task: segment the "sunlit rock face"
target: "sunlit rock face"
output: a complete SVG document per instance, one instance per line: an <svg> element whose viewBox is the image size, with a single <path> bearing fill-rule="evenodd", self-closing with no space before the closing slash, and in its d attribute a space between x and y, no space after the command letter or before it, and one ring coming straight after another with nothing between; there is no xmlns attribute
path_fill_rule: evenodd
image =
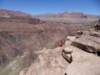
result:
<svg viewBox="0 0 100 75"><path fill-rule="evenodd" d="M99 72L100 66L98 65L100 62L100 61L96 61L94 60L93 62L89 62L77 63L73 63L68 67L66 73L67 71L67 75L100 75L100 70Z"/></svg>
<svg viewBox="0 0 100 75"><path fill-rule="evenodd" d="M62 49L63 48L58 47L60 48L50 49L44 49L41 51L36 53L40 54L39 55L38 58L36 62L32 64L26 72L26 75L64 75L65 69L68 65L68 64L63 58L61 53ZM20 74L20 75L24 75L23 71L24 73L24 70L23 70Z"/></svg>
<svg viewBox="0 0 100 75"><path fill-rule="evenodd" d="M20 73L20 75L25 75L23 74L30 75L48 75L46 74L51 75L99 75L100 73L99 71L100 67L98 64L100 63L100 57L96 54L99 52L98 47L99 46L91 45L93 44L94 44L94 43L99 45L97 42L100 42L99 38L94 36L89 35L91 34L95 34L94 33L98 35L99 35L98 32L91 32L93 33L86 31L88 32L83 32L83 34L82 35L77 37L78 36L67 36L65 44L61 47L60 47L53 49L48 49L44 48L43 50L37 51L35 52L38 54L38 58L29 68L25 69L23 69ZM89 39L88 41L84 41L84 39ZM99 40L97 41L95 39L95 38ZM96 42L93 41L94 39ZM95 42L93 43L90 42ZM90 44L88 43L92 43ZM96 49L96 53L95 51ZM90 50L91 49L93 50Z"/></svg>
<svg viewBox="0 0 100 75"><path fill-rule="evenodd" d="M72 57L72 60L70 65L66 68L66 72L64 72L68 75L99 75L100 73L99 68L100 70L100 66L98 65L100 62L100 58L98 54L99 53L99 49L100 49L98 45L99 45L100 39L100 38L95 36L91 36L90 34L94 34L94 33L98 35L99 36L100 34L97 32L89 32L87 33L86 33L79 37L75 39L75 37L73 36L68 37L69 41L66 41L65 44L65 48L64 48L66 55L64 55L64 58L68 59L67 60ZM70 55L71 55L69 58L69 54L67 53L71 52Z"/></svg>

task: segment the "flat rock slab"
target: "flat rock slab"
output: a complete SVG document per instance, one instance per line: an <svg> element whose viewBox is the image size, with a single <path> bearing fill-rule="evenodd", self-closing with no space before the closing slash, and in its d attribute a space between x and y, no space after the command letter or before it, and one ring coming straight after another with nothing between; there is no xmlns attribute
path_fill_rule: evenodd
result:
<svg viewBox="0 0 100 75"><path fill-rule="evenodd" d="M78 63L74 63L73 61L72 65L71 63L67 69L66 73L68 74L66 75L100 75L100 64L99 66L100 62L100 61L96 61L92 62L88 62Z"/></svg>
<svg viewBox="0 0 100 75"><path fill-rule="evenodd" d="M74 42L75 42L85 45L90 46L98 50L100 50L100 38L87 35L84 35L79 38L74 40Z"/></svg>

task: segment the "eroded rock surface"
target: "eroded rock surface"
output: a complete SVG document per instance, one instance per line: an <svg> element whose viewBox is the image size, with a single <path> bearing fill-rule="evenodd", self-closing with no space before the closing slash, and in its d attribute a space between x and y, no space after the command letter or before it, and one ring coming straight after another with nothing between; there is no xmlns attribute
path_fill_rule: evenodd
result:
<svg viewBox="0 0 100 75"><path fill-rule="evenodd" d="M66 41L63 47L59 47L54 49L45 49L37 51L36 50L36 54L38 54L38 59L27 69L21 71L20 74L21 75L100 75L100 64L99 66L100 62L100 58L97 54L98 51L99 53L99 45L100 39L98 37L92 36L90 35L90 32L86 32L84 33L80 36L79 37L75 36L68 36ZM91 33L91 34L95 34L93 33Z"/></svg>
<svg viewBox="0 0 100 75"><path fill-rule="evenodd" d="M99 72L100 66L100 57L96 56L99 54L97 54L99 51L99 45L100 39L96 37L95 37L85 34L86 35L82 35L81 37L75 39L75 38L73 39L68 37L69 41L66 41L64 50L65 50L66 53L67 53L71 52L70 57L69 56L68 58L69 54L66 54L65 53L64 58L68 59L72 57L72 61L70 65L66 68L66 71L67 75L100 75L100 70ZM91 53L94 52L96 53Z"/></svg>
<svg viewBox="0 0 100 75"><path fill-rule="evenodd" d="M63 58L61 54L62 50L62 49L60 46L59 48L53 49L44 49L41 51L36 53L40 54L39 55L38 58L35 62L35 63L32 64L26 72L26 75L64 75L66 67L67 65L68 67L68 64ZM20 75L24 75L23 70L20 74Z"/></svg>

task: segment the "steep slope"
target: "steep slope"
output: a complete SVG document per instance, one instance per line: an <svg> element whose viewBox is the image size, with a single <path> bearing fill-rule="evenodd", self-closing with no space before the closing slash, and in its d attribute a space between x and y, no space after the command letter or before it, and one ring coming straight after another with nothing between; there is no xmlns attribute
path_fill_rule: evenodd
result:
<svg viewBox="0 0 100 75"><path fill-rule="evenodd" d="M58 21L60 22L56 22L54 19L54 22L50 21L45 21L41 19L35 18L32 16L28 15L28 14L16 11L6 10L2 9L1 11L0 9L0 15L1 13L0 20L0 75L18 75L18 74L21 69L29 67L37 58L38 56L39 55L35 52L40 51L44 48L50 48L50 50L49 51L56 47L60 46L61 48L65 42L66 36L71 35L75 35L77 31L84 30L89 30L90 28L89 24L87 22L83 23L74 23L70 21L69 22L69 23ZM49 52L46 53L47 57ZM54 55L56 52L53 53L53 54ZM57 54L56 58L58 56ZM62 57L61 60L63 60ZM43 54L45 54L44 52ZM51 63L53 63L52 61Z"/></svg>

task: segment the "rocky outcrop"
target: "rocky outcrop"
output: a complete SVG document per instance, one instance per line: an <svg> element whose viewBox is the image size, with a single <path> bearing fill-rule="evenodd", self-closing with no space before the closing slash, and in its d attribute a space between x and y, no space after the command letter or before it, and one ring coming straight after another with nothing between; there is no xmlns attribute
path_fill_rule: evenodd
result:
<svg viewBox="0 0 100 75"><path fill-rule="evenodd" d="M38 58L29 68L26 72L26 74L25 74L25 70L21 71L20 75L60 75L64 75L65 69L68 65L68 64L63 58L61 54L62 50L62 49L60 46L59 48L51 49L44 49L41 51L35 53L38 53Z"/></svg>
<svg viewBox="0 0 100 75"><path fill-rule="evenodd" d="M64 50L66 51L63 53L64 58L67 59L67 62L70 58L71 60L70 59L71 63L68 67L67 66L66 73L68 75L100 75L99 68L100 70L100 66L98 65L100 62L100 57L97 56L99 51L99 45L100 39L96 37L91 36L88 34L84 34L86 35L82 35L81 37L75 39L75 36L74 39L68 37L69 41L66 41Z"/></svg>
<svg viewBox="0 0 100 75"><path fill-rule="evenodd" d="M82 32L84 33L80 36L79 37L75 36L68 36L64 45L62 46L64 47L60 47L53 49L45 49L38 51L34 52L37 54L38 54L38 58L30 67L26 69L21 71L20 74L21 75L100 75L99 68L100 70L100 66L98 65L100 62L100 58L97 54L98 50L99 51L97 46L93 45L95 44L100 45L97 43L98 42L99 38L92 36L90 36L90 32ZM87 42L87 39L93 39L91 40L88 40ZM86 41L84 40L85 38L86 40ZM95 39L98 39L97 41ZM95 42L93 40L95 40L96 42ZM91 34L93 34L92 32ZM92 41L93 43L91 43Z"/></svg>
<svg viewBox="0 0 100 75"><path fill-rule="evenodd" d="M100 66L98 65L100 62L100 57L97 56L83 51L81 49L71 46L67 47L66 50L67 50L71 49L69 50L73 52L72 53L71 56L72 54L72 59L73 59L71 63L66 69L66 71L67 75L99 75L100 73L99 68L100 70ZM68 54L67 57L68 59Z"/></svg>

